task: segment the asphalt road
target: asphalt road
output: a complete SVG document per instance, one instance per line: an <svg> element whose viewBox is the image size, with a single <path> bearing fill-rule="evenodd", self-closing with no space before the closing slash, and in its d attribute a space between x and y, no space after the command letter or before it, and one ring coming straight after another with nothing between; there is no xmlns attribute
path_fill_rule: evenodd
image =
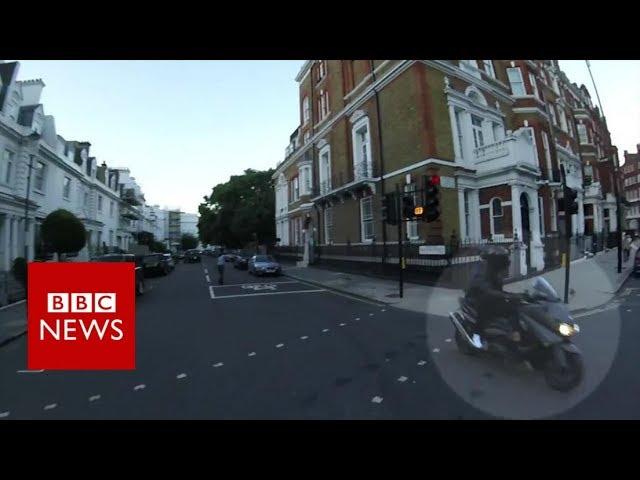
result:
<svg viewBox="0 0 640 480"><path fill-rule="evenodd" d="M594 357L611 357L611 361L594 362L592 369L597 372L585 395L563 398L540 387L540 377L516 373L500 364L477 360L478 365L467 364L448 337L452 330L441 317L430 317L344 296L284 277L256 278L227 264L224 286L218 285L215 259L205 257L202 264L180 264L169 276L150 279L151 290L137 300L137 367L135 371L81 372L26 372L26 338L19 339L0 349L0 419L476 419L499 418L640 418L640 380L636 372L640 354L635 344L640 335L637 314L640 309L640 281L631 278L613 310L591 313L579 318ZM536 394L521 414L511 414L507 397L523 388L535 388ZM540 413L534 406L547 401L559 408ZM619 315L618 328L608 328L612 317Z"/></svg>

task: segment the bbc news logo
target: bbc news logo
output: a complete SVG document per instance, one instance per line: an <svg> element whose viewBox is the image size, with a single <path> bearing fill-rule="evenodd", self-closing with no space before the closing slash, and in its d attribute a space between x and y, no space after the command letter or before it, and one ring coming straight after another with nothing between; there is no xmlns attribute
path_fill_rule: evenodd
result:
<svg viewBox="0 0 640 480"><path fill-rule="evenodd" d="M133 263L30 263L28 275L28 368L52 370L115 370L135 368L135 272Z"/></svg>

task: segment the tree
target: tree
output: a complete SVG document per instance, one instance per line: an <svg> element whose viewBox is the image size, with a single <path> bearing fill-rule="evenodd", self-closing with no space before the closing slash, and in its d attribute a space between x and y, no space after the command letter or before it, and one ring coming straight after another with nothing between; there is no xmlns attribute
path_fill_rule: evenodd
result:
<svg viewBox="0 0 640 480"><path fill-rule="evenodd" d="M167 253L167 251L166 247L162 242L156 241L152 241L149 245L150 248L152 252L157 253Z"/></svg>
<svg viewBox="0 0 640 480"><path fill-rule="evenodd" d="M275 240L275 198L272 180L273 170L261 171L246 169L243 175L231 176L228 182L216 185L212 190L211 195L204 198L204 202L199 206L200 220L198 225L200 238L203 243L223 245L234 248L244 246L257 240L261 243L268 243Z"/></svg>
<svg viewBox="0 0 640 480"><path fill-rule="evenodd" d="M57 253L59 258L61 254L77 252L81 250L86 244L87 236L85 228L81 221L72 213L63 209L59 209L50 213L43 222L41 228L41 233L42 239L48 250L52 252Z"/></svg>
<svg viewBox="0 0 640 480"><path fill-rule="evenodd" d="M181 240L181 246L183 250L187 250L196 248L198 244L198 240L194 235L187 233L186 233L182 235Z"/></svg>
<svg viewBox="0 0 640 480"><path fill-rule="evenodd" d="M145 245L152 246L150 245L154 243L155 240L153 232L141 231L136 234L136 240L137 238L138 245Z"/></svg>

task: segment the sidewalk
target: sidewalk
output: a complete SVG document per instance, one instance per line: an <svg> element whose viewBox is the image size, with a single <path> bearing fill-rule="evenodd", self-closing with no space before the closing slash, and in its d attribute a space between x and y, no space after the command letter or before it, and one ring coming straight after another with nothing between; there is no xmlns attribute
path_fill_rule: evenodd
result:
<svg viewBox="0 0 640 480"><path fill-rule="evenodd" d="M284 268L284 274L292 278L318 285L322 287L416 312L445 316L459 306L458 299L463 296L463 290L427 286L408 283L404 283L404 298L398 298L398 279L379 279L356 274L336 272L315 267L294 267ZM571 311L594 308L610 301L633 270L633 260L639 245L635 243L628 262L623 263L622 274L617 274L617 249L602 252L592 258L575 260L571 263L570 276L570 290L576 292L568 298ZM565 268L560 268L543 274L563 299L564 293ZM531 287L535 277L506 285L505 290L513 292L521 292Z"/></svg>
<svg viewBox="0 0 640 480"><path fill-rule="evenodd" d="M26 333L27 324L26 303L24 300L5 307L0 308L0 347L1 347L12 340Z"/></svg>

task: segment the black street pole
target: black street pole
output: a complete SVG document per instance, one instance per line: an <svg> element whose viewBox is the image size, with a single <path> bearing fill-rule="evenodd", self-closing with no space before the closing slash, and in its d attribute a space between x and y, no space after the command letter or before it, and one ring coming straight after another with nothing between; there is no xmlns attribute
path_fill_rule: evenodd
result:
<svg viewBox="0 0 640 480"><path fill-rule="evenodd" d="M564 303L568 305L570 275L571 253L571 229L572 227L571 216L568 211L568 203L567 201L569 197L566 182L566 174L564 168L561 168L562 182L563 192L565 231L565 278L564 299Z"/></svg>
<svg viewBox="0 0 640 480"><path fill-rule="evenodd" d="M381 128L381 117L378 91L375 86L376 79L375 70L375 66L372 59L370 62L370 67L371 71L376 108L379 151L380 165L380 183L381 197L383 197L385 193L385 181L384 176L385 174L384 161L383 142ZM382 222L382 240L383 244L382 259L382 264L385 265L388 253L387 250L387 239L386 224L384 220Z"/></svg>
<svg viewBox="0 0 640 480"><path fill-rule="evenodd" d="M28 212L30 197L30 187L34 155L30 154L29 157L28 171L27 182L27 186L25 200L24 226L24 256L25 262L28 262L28 246L27 242L28 230Z"/></svg>
<svg viewBox="0 0 640 480"><path fill-rule="evenodd" d="M396 205L397 209L398 229L398 241L399 263L399 294L400 298L403 298L403 272L404 266L403 247L402 224L403 226L402 209L400 192L400 188L399 184L396 184Z"/></svg>

